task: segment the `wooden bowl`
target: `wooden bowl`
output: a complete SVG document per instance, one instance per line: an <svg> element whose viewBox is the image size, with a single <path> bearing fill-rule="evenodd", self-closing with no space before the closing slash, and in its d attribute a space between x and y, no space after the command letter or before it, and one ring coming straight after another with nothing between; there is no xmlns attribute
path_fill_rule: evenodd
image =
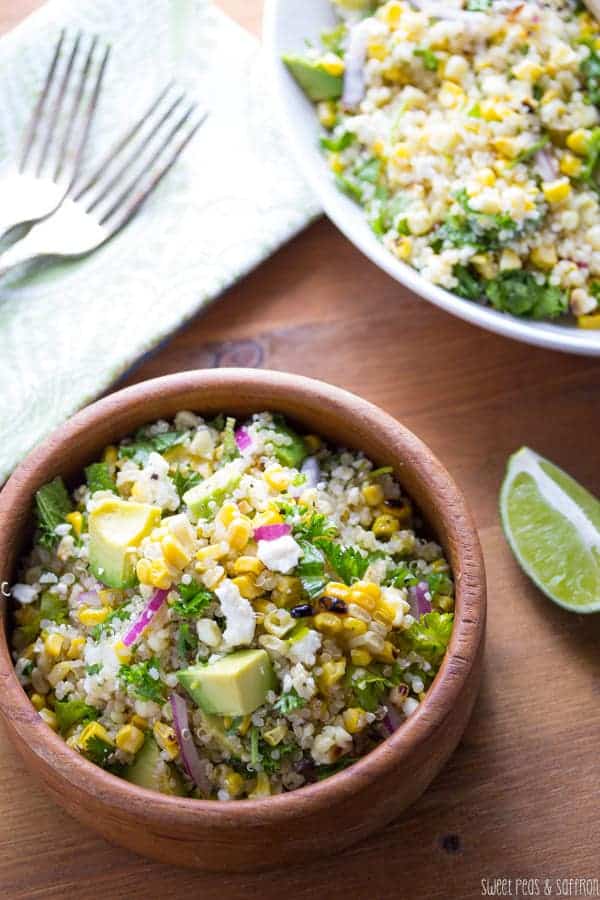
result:
<svg viewBox="0 0 600 900"><path fill-rule="evenodd" d="M223 410L239 416L262 410L278 411L336 443L362 450L379 465L392 465L400 482L416 503L446 552L456 579L456 618L448 654L426 697L415 713L387 740L351 767L329 778L296 791L263 799L224 803L172 797L138 788L89 763L46 726L34 709L16 678L9 651L6 601L2 610L4 625L0 630L0 708L10 737L30 770L40 777L55 800L79 820L112 841L163 862L212 870L243 871L294 863L323 854L331 854L359 841L394 818L423 792L455 749L471 713L480 679L485 621L485 571L478 537L463 496L433 453L407 429L376 407L336 387L299 376L249 369L186 372L145 382L110 395L77 414L27 457L0 493L0 581L13 583L16 564L31 537L32 501L35 490L58 474L75 483L85 465L97 457L100 450L146 423L187 408L209 416Z"/></svg>

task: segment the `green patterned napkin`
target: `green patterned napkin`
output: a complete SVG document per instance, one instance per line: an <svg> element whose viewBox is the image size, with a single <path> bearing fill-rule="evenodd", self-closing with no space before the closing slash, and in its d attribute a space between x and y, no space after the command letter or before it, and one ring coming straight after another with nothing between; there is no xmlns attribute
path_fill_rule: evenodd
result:
<svg viewBox="0 0 600 900"><path fill-rule="evenodd" d="M0 161L11 157L42 81L59 31L64 27L100 34L113 43L113 53L90 144L92 163L146 106L172 74L212 111L208 121L135 220L110 243L84 260L45 264L4 278L0 284L0 484L25 454L66 417L105 390L129 366L299 230L319 211L291 162L273 123L258 42L205 0L52 0L0 41Z"/></svg>

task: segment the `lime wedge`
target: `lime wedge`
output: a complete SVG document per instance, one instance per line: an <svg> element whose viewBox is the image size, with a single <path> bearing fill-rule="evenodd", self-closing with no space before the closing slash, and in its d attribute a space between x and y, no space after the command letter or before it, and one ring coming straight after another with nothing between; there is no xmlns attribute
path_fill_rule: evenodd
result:
<svg viewBox="0 0 600 900"><path fill-rule="evenodd" d="M510 457L500 496L500 510L503 527L509 544L524 571L547 596L560 606L577 613L600 612L600 502L565 472L526 446Z"/></svg>

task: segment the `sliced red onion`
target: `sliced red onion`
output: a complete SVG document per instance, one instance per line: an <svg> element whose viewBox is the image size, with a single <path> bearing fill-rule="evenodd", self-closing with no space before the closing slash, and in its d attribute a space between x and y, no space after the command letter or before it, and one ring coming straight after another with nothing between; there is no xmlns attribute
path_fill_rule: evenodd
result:
<svg viewBox="0 0 600 900"><path fill-rule="evenodd" d="M150 600L140 615L126 633L122 639L125 646L131 646L140 636L162 606L169 592L168 590L156 589Z"/></svg>
<svg viewBox="0 0 600 900"><path fill-rule="evenodd" d="M534 158L537 169L540 175L544 181L548 181L556 179L558 176L558 169L556 161L552 153L545 148L541 148L535 155Z"/></svg>
<svg viewBox="0 0 600 900"><path fill-rule="evenodd" d="M365 79L364 72L368 37L364 24L360 23L349 30L348 43L344 59L345 65L343 84L342 105L347 109L352 109L358 106L365 93Z"/></svg>
<svg viewBox="0 0 600 900"><path fill-rule="evenodd" d="M389 733L393 733L402 723L403 719L390 701L387 708L387 712L382 721Z"/></svg>
<svg viewBox="0 0 600 900"><path fill-rule="evenodd" d="M424 614L431 612L430 591L428 583L424 581L417 583L415 588L415 592L419 617Z"/></svg>
<svg viewBox="0 0 600 900"><path fill-rule="evenodd" d="M174 692L169 697L173 715L173 724L176 733L183 765L188 775L196 785L204 794L209 795L211 791L211 785L193 740L189 720L187 705L184 699Z"/></svg>
<svg viewBox="0 0 600 900"><path fill-rule="evenodd" d="M303 464L300 471L305 476L306 480L304 487L312 488L317 486L321 476L321 472L319 464L316 458L311 456L306 459Z"/></svg>
<svg viewBox="0 0 600 900"><path fill-rule="evenodd" d="M260 526L254 530L254 539L258 541L269 541L278 539L291 533L291 526L282 522L281 524L276 524Z"/></svg>
<svg viewBox="0 0 600 900"><path fill-rule="evenodd" d="M253 441L251 436L247 429L243 427L241 427L235 431L234 435L237 446L241 453L249 449L252 445Z"/></svg>
<svg viewBox="0 0 600 900"><path fill-rule="evenodd" d="M77 598L77 603L80 603L88 605L93 605L99 603L99 596L97 591L93 590L87 590L80 593Z"/></svg>

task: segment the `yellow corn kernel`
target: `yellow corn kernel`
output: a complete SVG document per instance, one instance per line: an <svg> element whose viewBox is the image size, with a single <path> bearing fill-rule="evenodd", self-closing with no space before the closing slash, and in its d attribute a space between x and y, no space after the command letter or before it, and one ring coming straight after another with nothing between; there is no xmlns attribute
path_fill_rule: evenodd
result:
<svg viewBox="0 0 600 900"><path fill-rule="evenodd" d="M582 161L576 156L570 153L565 153L561 159L559 167L562 173L568 176L578 176L582 168Z"/></svg>
<svg viewBox="0 0 600 900"><path fill-rule="evenodd" d="M454 597L447 595L438 595L436 601L436 605L444 612L451 612L454 608Z"/></svg>
<svg viewBox="0 0 600 900"><path fill-rule="evenodd" d="M45 706L45 699L41 694L35 693L31 695L30 700L36 710L39 711Z"/></svg>
<svg viewBox="0 0 600 900"><path fill-rule="evenodd" d="M258 613L265 615L269 613L272 609L274 605L271 601L263 598L259 598L252 601L253 609Z"/></svg>
<svg viewBox="0 0 600 900"><path fill-rule="evenodd" d="M331 170L335 173L341 173L344 168L344 163L339 153L334 152L329 154L329 165Z"/></svg>
<svg viewBox="0 0 600 900"><path fill-rule="evenodd" d="M550 89L545 91L541 98L541 103L546 104L550 102L555 99L559 98L560 95L558 91L554 89Z"/></svg>
<svg viewBox="0 0 600 900"><path fill-rule="evenodd" d="M373 523L372 530L376 538L382 540L389 539L393 534L399 530L399 524L395 517L388 514L384 514L377 517Z"/></svg>
<svg viewBox="0 0 600 900"><path fill-rule="evenodd" d="M496 274L496 268L492 259L487 255L483 253L479 253L474 255L471 259L471 262L476 269L483 277L492 279Z"/></svg>
<svg viewBox="0 0 600 900"><path fill-rule="evenodd" d="M499 112L497 105L494 101L488 100L484 100L479 104L480 116L486 121L501 121L502 117Z"/></svg>
<svg viewBox="0 0 600 900"><path fill-rule="evenodd" d="M348 598L349 602L356 604L366 611L367 613L372 614L376 608L377 602L375 598L362 591L352 589Z"/></svg>
<svg viewBox="0 0 600 900"><path fill-rule="evenodd" d="M497 152L506 158L511 159L515 158L519 152L519 144L515 138L507 137L499 137L492 140L492 143Z"/></svg>
<svg viewBox="0 0 600 900"><path fill-rule="evenodd" d="M284 739L288 731L287 725L281 725L273 728L263 734L264 739L270 746L275 747Z"/></svg>
<svg viewBox="0 0 600 900"><path fill-rule="evenodd" d="M410 237L406 236L401 238L396 242L395 249L395 253L398 258L405 261L410 258L412 251L412 241Z"/></svg>
<svg viewBox="0 0 600 900"><path fill-rule="evenodd" d="M365 667L369 665L372 661L373 657L366 649L360 648L353 648L350 654L352 663L356 666Z"/></svg>
<svg viewBox="0 0 600 900"><path fill-rule="evenodd" d="M150 574L150 564L149 560L145 559L140 559L136 565L136 574L138 579L141 584L149 584Z"/></svg>
<svg viewBox="0 0 600 900"><path fill-rule="evenodd" d="M65 519L72 527L73 532L77 538L79 537L82 531L83 519L82 513L78 511L74 511L66 515Z"/></svg>
<svg viewBox="0 0 600 900"><path fill-rule="evenodd" d="M368 595L377 601L381 597L381 588L376 583L367 581L357 581L352 585L352 590L361 592Z"/></svg>
<svg viewBox="0 0 600 900"><path fill-rule="evenodd" d="M454 107L465 98L465 93L458 85L451 81L445 80L442 84L441 88L438 94L438 102L443 106L447 108Z"/></svg>
<svg viewBox="0 0 600 900"><path fill-rule="evenodd" d="M402 161L411 158L411 150L410 145L406 142L399 142L395 144L393 151L393 158L397 161Z"/></svg>
<svg viewBox="0 0 600 900"><path fill-rule="evenodd" d="M522 81L529 81L534 82L538 80L544 72L543 67L526 59L512 67L512 72L516 78Z"/></svg>
<svg viewBox="0 0 600 900"><path fill-rule="evenodd" d="M367 49L367 53L369 57L381 61L385 60L388 51L384 44L378 41L371 41L368 45Z"/></svg>
<svg viewBox="0 0 600 900"><path fill-rule="evenodd" d="M477 180L481 185L486 186L493 186L496 182L496 177L492 169L488 167L485 167L478 171L476 175Z"/></svg>
<svg viewBox="0 0 600 900"><path fill-rule="evenodd" d="M351 589L343 583L335 582L330 582L325 586L324 593L325 595L331 597L343 600L347 600Z"/></svg>
<svg viewBox="0 0 600 900"><path fill-rule="evenodd" d="M382 487L378 484L365 484L362 489L362 494L365 501L369 506L377 506L384 502L384 493Z"/></svg>
<svg viewBox="0 0 600 900"><path fill-rule="evenodd" d="M237 772L231 770L226 776L224 780L225 787L230 797L237 797L242 793L245 783L243 777Z"/></svg>
<svg viewBox="0 0 600 900"><path fill-rule="evenodd" d="M148 583L152 586L158 589L167 589L171 586L173 579L164 561L159 559L151 560L148 578Z"/></svg>
<svg viewBox="0 0 600 900"><path fill-rule="evenodd" d="M289 485L290 481L289 475L285 471L280 465L272 465L264 471L264 479L271 488L277 491L285 491Z"/></svg>
<svg viewBox="0 0 600 900"><path fill-rule="evenodd" d="M270 796L271 792L271 788L268 775L264 772L259 772L256 777L256 783L254 788L248 795L249 798L256 799L263 797Z"/></svg>
<svg viewBox="0 0 600 900"><path fill-rule="evenodd" d="M378 139L373 142L371 149L374 155L382 159L385 155L385 145L383 141Z"/></svg>
<svg viewBox="0 0 600 900"><path fill-rule="evenodd" d="M312 434L306 434L303 439L306 447L311 454L315 453L322 447L322 442L320 438L316 435Z"/></svg>
<svg viewBox="0 0 600 900"><path fill-rule="evenodd" d="M49 727L54 731L58 731L58 721L55 713L51 710L45 707L38 710L40 716Z"/></svg>
<svg viewBox="0 0 600 900"><path fill-rule="evenodd" d="M250 574L243 575L237 576L231 581L237 586L241 596L247 599L255 599L264 594L264 590L256 585L255 578Z"/></svg>
<svg viewBox="0 0 600 900"><path fill-rule="evenodd" d="M178 569L182 570L188 565L191 559L191 554L189 554L179 540L172 535L168 534L162 539L161 544L162 551L166 562Z"/></svg>
<svg viewBox="0 0 600 900"><path fill-rule="evenodd" d="M363 730L367 724L367 716L365 710L359 707L345 709L342 716L346 731L351 735L356 734Z"/></svg>
<svg viewBox="0 0 600 900"><path fill-rule="evenodd" d="M324 612L322 613L318 613L314 618L314 625L317 630L328 635L334 635L339 634L342 630L342 618L333 613Z"/></svg>
<svg viewBox="0 0 600 900"><path fill-rule="evenodd" d="M171 759L175 759L179 754L179 746L174 729L168 724L161 722L156 722L153 727L153 733L157 743L168 755Z"/></svg>
<svg viewBox="0 0 600 900"><path fill-rule="evenodd" d="M44 648L46 653L51 659L55 659L59 657L62 651L65 641L64 636L61 634L56 633L48 635L44 642Z"/></svg>
<svg viewBox="0 0 600 900"><path fill-rule="evenodd" d="M216 517L216 521L226 526L230 525L234 518L239 515L239 510L236 504L232 501L228 501L223 504Z"/></svg>
<svg viewBox="0 0 600 900"><path fill-rule="evenodd" d="M557 262L557 255L553 245L543 245L533 249L530 254L531 262L538 267L545 270L553 269Z"/></svg>
<svg viewBox="0 0 600 900"><path fill-rule="evenodd" d="M215 544L209 545L198 550L196 554L196 559L200 562L207 562L219 560L229 552L228 544L222 541Z"/></svg>
<svg viewBox="0 0 600 900"><path fill-rule="evenodd" d="M600 313L593 313L595 314L590 314L578 316L577 321L579 327L590 330L596 329L600 329Z"/></svg>
<svg viewBox="0 0 600 900"><path fill-rule="evenodd" d="M342 622L343 629L347 637L353 638L361 636L367 632L368 628L367 624L362 620L352 616L344 616Z"/></svg>
<svg viewBox="0 0 600 900"><path fill-rule="evenodd" d="M263 563L257 557L247 556L239 556L234 562L232 568L235 575L252 573L250 574L258 575L263 571L264 567Z"/></svg>
<svg viewBox="0 0 600 900"><path fill-rule="evenodd" d="M585 156L589 142L590 136L590 132L585 129L576 129L567 136L566 141L567 147L575 153L581 156Z"/></svg>
<svg viewBox="0 0 600 900"><path fill-rule="evenodd" d="M323 101L318 104L318 116L320 124L325 128L331 129L335 126L337 119L337 115L335 103L331 101Z"/></svg>
<svg viewBox="0 0 600 900"><path fill-rule="evenodd" d="M115 741L118 748L128 753L135 754L140 750L144 742L144 732L131 724L126 724L120 728L117 733Z"/></svg>
<svg viewBox="0 0 600 900"><path fill-rule="evenodd" d="M395 503L388 501L385 506L386 513L392 516L402 523L407 523L412 516L413 512L412 505L406 499Z"/></svg>
<svg viewBox="0 0 600 900"><path fill-rule="evenodd" d="M78 618L82 624L88 627L94 626L105 621L108 616L112 611L112 608L108 607L97 608L85 607L79 611Z"/></svg>
<svg viewBox="0 0 600 900"><path fill-rule="evenodd" d="M327 691L342 680L345 674L346 668L346 660L343 658L336 660L329 660L323 664L321 673L318 677L319 684L322 690Z"/></svg>
<svg viewBox="0 0 600 900"><path fill-rule="evenodd" d="M550 182L542 182L542 188L545 198L550 204L561 203L568 197L571 192L571 187L568 178L563 178Z"/></svg>
<svg viewBox="0 0 600 900"><path fill-rule="evenodd" d="M251 523L247 518L239 517L234 519L228 527L227 538L231 548L237 551L243 550L248 543L252 535L253 529Z"/></svg>
<svg viewBox="0 0 600 900"><path fill-rule="evenodd" d="M103 452L102 461L107 464L113 467L116 463L118 458L118 451L117 447L113 445L108 445Z"/></svg>
<svg viewBox="0 0 600 900"><path fill-rule="evenodd" d="M255 517L254 522L255 527L274 524L279 524L283 523L283 519L280 513L276 509L272 508L267 510L266 510Z"/></svg>
<svg viewBox="0 0 600 900"><path fill-rule="evenodd" d="M55 664L48 674L47 679L49 683L52 687L56 687L58 683L66 678L73 667L72 662L68 661L62 661Z"/></svg>
<svg viewBox="0 0 600 900"><path fill-rule="evenodd" d="M387 628L390 629L396 615L396 611L388 604L384 601L379 601L375 612L373 616L373 619L383 625Z"/></svg>
<svg viewBox="0 0 600 900"><path fill-rule="evenodd" d="M131 724L141 731L147 730L148 726L148 721L143 717L139 715L134 714L131 719Z"/></svg>
<svg viewBox="0 0 600 900"><path fill-rule="evenodd" d="M122 641L117 641L113 647L114 652L118 659L121 664L125 664L129 663L132 655L132 651L130 647L126 646Z"/></svg>
<svg viewBox="0 0 600 900"><path fill-rule="evenodd" d="M326 54L319 59L319 67L334 77L344 74L345 66L343 59L336 54L331 52Z"/></svg>
<svg viewBox="0 0 600 900"><path fill-rule="evenodd" d="M245 715L242 721L238 727L238 732L242 737L246 735L251 726L251 715Z"/></svg>
<svg viewBox="0 0 600 900"><path fill-rule="evenodd" d="M76 742L80 749L86 750L89 740L93 738L101 741L108 746L113 747L114 743L112 739L109 735L104 726L97 722L94 721L87 724L79 735Z"/></svg>
<svg viewBox="0 0 600 900"><path fill-rule="evenodd" d="M402 12L402 4L396 0L391 0L380 10L380 15L384 22L392 29L396 27L400 20Z"/></svg>
<svg viewBox="0 0 600 900"><path fill-rule="evenodd" d="M83 648L85 644L85 638L81 637L75 637L70 640L69 647L67 654L67 659L73 660L78 659L81 655Z"/></svg>
<svg viewBox="0 0 600 900"><path fill-rule="evenodd" d="M383 647L381 651L375 654L375 658L379 661L384 663L391 664L393 663L395 658L394 653L394 648L393 644L389 641L385 641Z"/></svg>
<svg viewBox="0 0 600 900"><path fill-rule="evenodd" d="M500 271L519 269L523 266L520 258L517 253L509 249L502 250L502 253L500 259Z"/></svg>

